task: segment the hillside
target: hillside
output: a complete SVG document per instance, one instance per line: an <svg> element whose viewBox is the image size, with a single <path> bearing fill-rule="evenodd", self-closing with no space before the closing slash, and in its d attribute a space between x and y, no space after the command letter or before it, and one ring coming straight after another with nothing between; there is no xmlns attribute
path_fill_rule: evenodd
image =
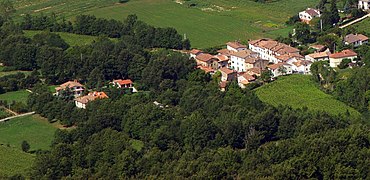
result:
<svg viewBox="0 0 370 180"><path fill-rule="evenodd" d="M290 17L299 11L317 4L318 0L282 0L275 2L266 4L258 3L251 1L242 2L238 1L223 1L219 0L213 1L194 1L198 6L190 8L184 4L180 4L170 0L132 0L124 4L119 4L111 0L94 0L90 1L86 0L76 1L67 0L59 1L55 0L47 1L34 0L28 1L23 1L19 0L16 5L18 10L17 15L18 20L24 13L37 14L42 13L47 14L52 12L70 19L77 15L82 13L96 15L97 17L110 18L122 20L129 14L137 14L140 19L152 25L160 27L175 27L181 34L185 34L191 41L194 47L206 47L224 44L225 42L240 39L251 39L263 37L276 37L280 35L285 36L291 31L291 27L284 26L284 22Z"/></svg>
<svg viewBox="0 0 370 180"><path fill-rule="evenodd" d="M3 176L11 176L17 174L22 174L24 175L31 166L33 162L35 155L25 153L18 149L5 146L6 145L0 145L0 155L1 153L0 160L0 178Z"/></svg>
<svg viewBox="0 0 370 180"><path fill-rule="evenodd" d="M310 76L298 75L293 75L289 76L281 77L276 81L271 83L263 86L257 89L256 92L259 98L263 101L276 107L281 104L290 106L294 108L301 108L306 107L311 110L316 111L325 111L331 114L335 115L349 111L351 115L356 116L360 116L359 112L343 103L335 99L330 95L326 94L316 87L315 83L310 80Z"/></svg>

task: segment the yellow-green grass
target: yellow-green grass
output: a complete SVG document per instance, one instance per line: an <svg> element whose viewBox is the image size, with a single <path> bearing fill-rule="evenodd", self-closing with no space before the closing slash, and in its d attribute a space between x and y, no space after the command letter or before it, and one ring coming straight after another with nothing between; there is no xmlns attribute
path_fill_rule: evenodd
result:
<svg viewBox="0 0 370 180"><path fill-rule="evenodd" d="M199 5L199 7L192 8L176 3L172 0L131 0L127 3L123 4L119 4L116 0L82 0L78 1L68 0L26 0L17 0L16 3L18 20L24 13L37 14L42 13L47 14L53 12L59 15L64 16L68 19L72 19L79 14L92 14L101 17L122 20L129 14L137 14L139 19L152 25L159 27L175 27L181 34L185 34L191 41L193 46L201 48L219 45L223 44L228 41L253 39L264 37L276 37L280 35L287 36L291 28L284 25L284 22L291 16L306 8L315 6L319 0L280 0L276 2L263 4L247 0L248 1L214 0L196 1ZM213 8L217 5L225 10L219 11L206 11L202 8Z"/></svg>
<svg viewBox="0 0 370 180"><path fill-rule="evenodd" d="M314 81L312 81L310 76L302 75L291 75L287 76L281 77L276 81L261 87L256 90L257 95L262 101L277 107L277 106L282 105L287 105L293 108L301 108L306 107L310 110L315 111L324 111L332 115L345 114L347 109L353 117L360 117L361 115L358 111L348 106L344 103L335 99L335 98L321 91L316 85Z"/></svg>
<svg viewBox="0 0 370 180"><path fill-rule="evenodd" d="M57 128L52 124L51 124L46 120L42 118L38 115L31 115L17 118L4 122L0 123L0 144L8 144L12 147L21 150L21 145L22 141L26 140L30 144L31 150L38 150L36 149L48 150L54 137L54 134Z"/></svg>
<svg viewBox="0 0 370 180"><path fill-rule="evenodd" d="M75 34L62 32L54 32L58 34L59 34L64 41L71 46L78 46L90 44L99 37L94 36L82 35ZM26 34L24 35L30 38L34 37L37 33L38 34L42 33L42 31L39 31L27 30L23 32Z"/></svg>
<svg viewBox="0 0 370 180"><path fill-rule="evenodd" d="M17 174L21 174L25 176L26 176L26 173L32 165L33 161L34 161L35 155L23 152L18 148L8 147L5 145L0 145L0 178L3 177L7 177L12 176Z"/></svg>
<svg viewBox="0 0 370 180"><path fill-rule="evenodd" d="M29 92L25 90L20 90L18 91L9 92L2 94L0 94L0 100L4 101L5 100L9 103L13 101L26 103L28 98Z"/></svg>

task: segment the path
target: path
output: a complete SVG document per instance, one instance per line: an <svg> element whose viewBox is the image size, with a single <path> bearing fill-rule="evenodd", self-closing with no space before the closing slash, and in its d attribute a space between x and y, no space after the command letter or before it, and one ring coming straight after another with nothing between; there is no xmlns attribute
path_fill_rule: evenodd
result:
<svg viewBox="0 0 370 180"><path fill-rule="evenodd" d="M1 106L0 108L6 109L4 110L6 111L14 115L14 116L19 115L17 112L12 111L12 110L5 107L6 106Z"/></svg>
<svg viewBox="0 0 370 180"><path fill-rule="evenodd" d="M346 27L361 21L369 17L370 17L370 14L368 14L364 16L355 20L350 22L347 24L341 26L338 28L342 29Z"/></svg>
<svg viewBox="0 0 370 180"><path fill-rule="evenodd" d="M26 113L22 114L9 117L2 119L0 119L0 122L4 122L12 119L25 116L35 114L35 112L28 112L30 113Z"/></svg>

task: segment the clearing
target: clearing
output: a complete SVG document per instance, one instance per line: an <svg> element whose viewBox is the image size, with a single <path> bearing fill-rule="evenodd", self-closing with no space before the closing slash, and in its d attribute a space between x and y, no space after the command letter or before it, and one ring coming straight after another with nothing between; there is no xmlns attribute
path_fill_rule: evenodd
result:
<svg viewBox="0 0 370 180"><path fill-rule="evenodd" d="M23 103L27 104L28 95L31 94L28 91L24 90L20 90L18 91L9 92L2 94L0 94L0 100L5 100L9 103L11 103L13 101L19 102L23 102Z"/></svg>
<svg viewBox="0 0 370 180"><path fill-rule="evenodd" d="M63 40L68 44L71 46L78 46L90 44L99 37L94 36L82 35L75 34L63 32L55 32L56 34L60 35ZM32 38L37 34L43 33L40 31L26 30L28 31L24 31L26 37Z"/></svg>
<svg viewBox="0 0 370 180"><path fill-rule="evenodd" d="M301 108L306 107L310 110L317 111L325 111L329 113L334 115L343 114L348 110L353 117L358 117L362 115L353 108L348 106L344 103L335 99L335 98L321 91L316 85L310 78L312 76L300 75L290 75L281 77L277 80L269 84L263 86L257 89L256 92L258 96L262 101L272 105L276 107L279 105L287 105L293 108Z"/></svg>

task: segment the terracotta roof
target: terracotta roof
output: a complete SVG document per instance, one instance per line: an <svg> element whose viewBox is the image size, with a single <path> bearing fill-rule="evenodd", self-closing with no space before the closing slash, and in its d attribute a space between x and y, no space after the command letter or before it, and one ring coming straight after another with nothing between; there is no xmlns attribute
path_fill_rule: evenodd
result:
<svg viewBox="0 0 370 180"><path fill-rule="evenodd" d="M222 50L218 50L217 52L222 55L229 56L234 52L227 49L220 49Z"/></svg>
<svg viewBox="0 0 370 180"><path fill-rule="evenodd" d="M249 56L253 55L257 55L258 54L248 49L244 51L233 52L231 55L234 56L245 59L246 58Z"/></svg>
<svg viewBox="0 0 370 180"><path fill-rule="evenodd" d="M120 79L116 80L113 80L114 83L117 83L121 85L126 85L134 83L129 79L124 80Z"/></svg>
<svg viewBox="0 0 370 180"><path fill-rule="evenodd" d="M286 54L299 54L300 50L296 48L290 46L286 44L278 42L273 40L267 39L258 39L260 40L250 41L250 44L264 49L268 49L277 53L281 55Z"/></svg>
<svg viewBox="0 0 370 180"><path fill-rule="evenodd" d="M305 11L306 13L313 17L320 15L318 10L309 8L306 10Z"/></svg>
<svg viewBox="0 0 370 180"><path fill-rule="evenodd" d="M262 72L260 68L252 68L245 70L250 73L249 74L253 75L254 74L261 74L261 72Z"/></svg>
<svg viewBox="0 0 370 180"><path fill-rule="evenodd" d="M226 88L227 86L227 81L221 81L219 85L221 89L222 88Z"/></svg>
<svg viewBox="0 0 370 180"><path fill-rule="evenodd" d="M312 62L307 60L299 60L299 61L292 63L298 67L303 66L301 65L306 66L307 66L311 64L312 64Z"/></svg>
<svg viewBox="0 0 370 180"><path fill-rule="evenodd" d="M79 87L83 87L83 85L81 84L76 80L72 81L69 81L60 85L61 86L54 88L58 91L59 90L66 89L68 86L68 88Z"/></svg>
<svg viewBox="0 0 370 180"><path fill-rule="evenodd" d="M210 67L200 66L196 67L206 72L207 73L214 72L215 70Z"/></svg>
<svg viewBox="0 0 370 180"><path fill-rule="evenodd" d="M329 52L318 52L320 53L316 53L308 54L309 57L316 59L320 58L329 57L330 52L329 54Z"/></svg>
<svg viewBox="0 0 370 180"><path fill-rule="evenodd" d="M222 67L224 68L221 68L218 70L226 74L231 74L236 72L226 67Z"/></svg>
<svg viewBox="0 0 370 180"><path fill-rule="evenodd" d="M89 93L88 95L76 98L75 101L85 104L86 104L91 101L93 101L97 99L101 99L110 98L105 94L107 93L101 92L91 92L93 93Z"/></svg>
<svg viewBox="0 0 370 180"><path fill-rule="evenodd" d="M314 44L316 45L311 45L308 47L321 51L327 48L326 47L326 46L318 44Z"/></svg>
<svg viewBox="0 0 370 180"><path fill-rule="evenodd" d="M196 58L198 60L206 62L212 59L215 59L215 57L210 54L204 53L197 55Z"/></svg>
<svg viewBox="0 0 370 180"><path fill-rule="evenodd" d="M219 61L228 61L229 59L227 56L223 55L217 55L213 57L217 58Z"/></svg>
<svg viewBox="0 0 370 180"><path fill-rule="evenodd" d="M252 75L245 73L242 75L247 81L254 81L256 78Z"/></svg>
<svg viewBox="0 0 370 180"><path fill-rule="evenodd" d="M269 68L272 70L278 69L279 67L284 66L292 66L290 64L282 63L278 63L276 64L268 65L268 69Z"/></svg>
<svg viewBox="0 0 370 180"><path fill-rule="evenodd" d="M357 52L356 54L354 51L347 49L348 50L344 50L340 52L329 55L330 58L341 58L352 57L357 56Z"/></svg>
<svg viewBox="0 0 370 180"><path fill-rule="evenodd" d="M235 49L242 48L247 48L247 46L242 44L238 42L229 42L225 44L227 44L227 45Z"/></svg>
<svg viewBox="0 0 370 180"><path fill-rule="evenodd" d="M351 44L352 43L359 41L365 41L369 39L368 37L362 34L355 34L357 35L353 34L350 34L348 35L344 38L346 42Z"/></svg>
<svg viewBox="0 0 370 180"><path fill-rule="evenodd" d="M188 53L192 54L196 54L195 55L202 52L202 51L197 49L193 49Z"/></svg>

